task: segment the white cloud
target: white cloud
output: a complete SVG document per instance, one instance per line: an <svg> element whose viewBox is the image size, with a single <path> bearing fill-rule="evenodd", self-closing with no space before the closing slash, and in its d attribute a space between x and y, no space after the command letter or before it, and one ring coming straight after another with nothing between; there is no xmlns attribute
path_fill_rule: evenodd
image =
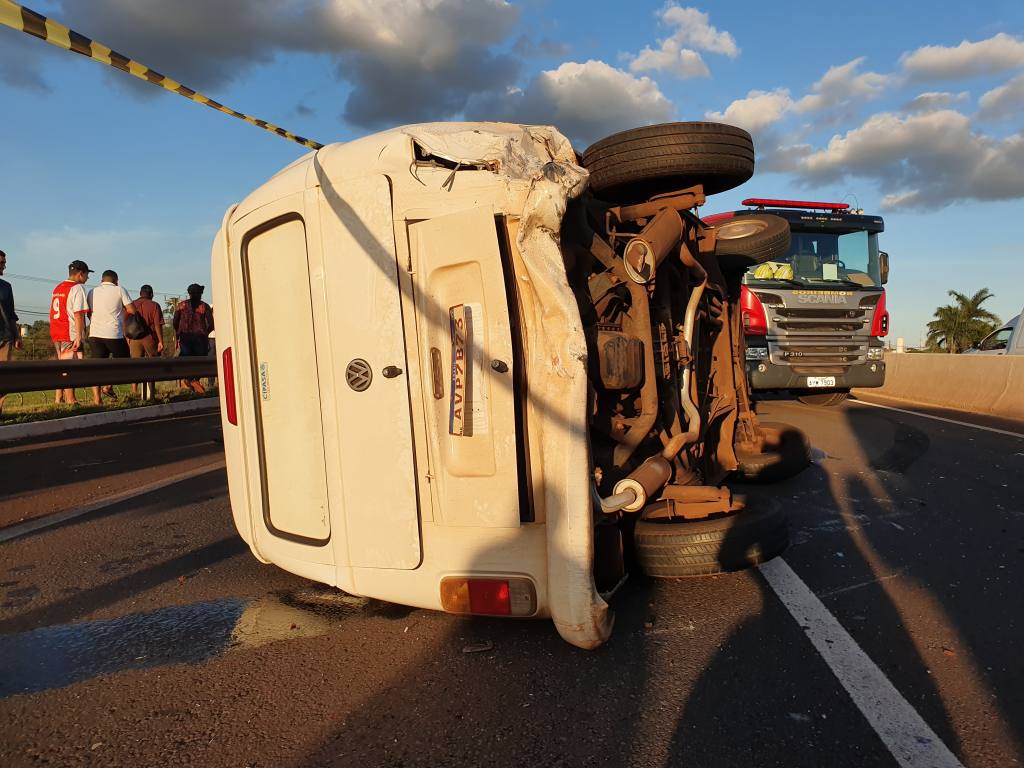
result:
<svg viewBox="0 0 1024 768"><path fill-rule="evenodd" d="M756 133L778 122L794 105L788 89L779 88L772 91L751 90L745 98L735 100L721 112L709 112L705 114L706 119L723 122L741 127L752 133Z"/></svg>
<svg viewBox="0 0 1024 768"><path fill-rule="evenodd" d="M1013 78L1003 85L995 88L983 94L979 100L979 107L978 118L985 120L996 120L1012 118L1020 118L1024 109L1024 73Z"/></svg>
<svg viewBox="0 0 1024 768"><path fill-rule="evenodd" d="M968 100L969 96L967 92L954 93L948 92L924 92L905 103L900 109L903 113L910 113L929 112L947 108L955 102L962 102Z"/></svg>
<svg viewBox="0 0 1024 768"><path fill-rule="evenodd" d="M540 72L523 90L515 89L500 96L489 96L472 103L469 116L475 119L504 120L555 125L581 147L610 133L644 124L663 122L672 118L673 106L649 77L637 77L595 59L582 63L565 62L556 69Z"/></svg>
<svg viewBox="0 0 1024 768"><path fill-rule="evenodd" d="M699 51L721 54L734 59L741 52L730 32L719 30L710 23L708 14L692 7L682 7L669 2L658 14L660 21L674 30L670 36L659 40L657 48L645 47L630 61L630 69L634 72L655 71L669 73L681 78L708 77L710 73Z"/></svg>
<svg viewBox="0 0 1024 768"><path fill-rule="evenodd" d="M887 192L882 205L889 208L942 207L958 201L1010 199L1024 196L1024 134L1019 133L1002 140L974 132L967 116L952 110L905 116L883 113L872 116L861 126L831 140L824 149L794 158L789 169L809 183L835 181L850 176L871 179Z"/></svg>
<svg viewBox="0 0 1024 768"><path fill-rule="evenodd" d="M710 77L710 71L699 53L690 49L680 48L676 41L669 39L661 42L661 47L655 50L645 46L630 63L630 69L634 72L656 71L669 73L684 79Z"/></svg>
<svg viewBox="0 0 1024 768"><path fill-rule="evenodd" d="M699 50L721 54L734 58L741 52L732 36L728 31L720 31L710 23L708 14L692 7L681 7L673 3L668 3L660 14L663 22L677 28L673 35L680 43L690 45Z"/></svg>
<svg viewBox="0 0 1024 768"><path fill-rule="evenodd" d="M939 46L925 46L904 55L901 59L903 69L910 78L917 80L946 80L961 79L1000 72L1024 66L1024 41L1005 33L998 33L992 37L978 42L972 42L965 40L955 47Z"/></svg>
<svg viewBox="0 0 1024 768"><path fill-rule="evenodd" d="M874 72L857 72L864 60L863 56L844 64L831 67L824 76L812 85L810 93L798 100L794 106L795 111L803 113L821 111L852 103L857 103L877 98L892 81L892 77Z"/></svg>

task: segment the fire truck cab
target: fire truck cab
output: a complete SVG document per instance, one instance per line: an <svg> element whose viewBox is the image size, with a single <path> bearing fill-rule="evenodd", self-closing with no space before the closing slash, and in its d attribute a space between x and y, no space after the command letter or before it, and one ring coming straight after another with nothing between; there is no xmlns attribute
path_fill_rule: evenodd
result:
<svg viewBox="0 0 1024 768"><path fill-rule="evenodd" d="M878 235L884 230L883 218L850 209L848 204L755 198L742 201L748 208L707 217L704 222L713 223L766 213L785 219L790 225L790 245L787 254L749 267L743 279L741 302L746 343L746 366L753 391L787 391L810 405L834 405L845 399L852 387L879 387L884 383L885 369L883 354L889 322L884 285L888 278L888 254L879 249Z"/></svg>

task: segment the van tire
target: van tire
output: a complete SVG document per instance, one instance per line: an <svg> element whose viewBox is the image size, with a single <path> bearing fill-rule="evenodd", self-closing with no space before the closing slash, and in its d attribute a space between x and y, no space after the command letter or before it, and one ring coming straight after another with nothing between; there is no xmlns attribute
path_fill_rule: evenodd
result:
<svg viewBox="0 0 1024 768"><path fill-rule="evenodd" d="M766 483L777 482L795 476L808 467L811 462L810 443L802 431L790 425L780 423L762 422L760 427L765 436L765 443L762 452L745 451L741 446L736 446L736 455L739 466L737 470L738 479L749 482Z"/></svg>
<svg viewBox="0 0 1024 768"><path fill-rule="evenodd" d="M713 225L716 232L716 257L723 268L745 268L784 256L790 248L790 227L788 221L781 217L768 214L753 214L735 217L718 222Z"/></svg>
<svg viewBox="0 0 1024 768"><path fill-rule="evenodd" d="M634 531L634 546L641 569L649 576L656 578L672 578L707 575L741 570L766 561L782 553L788 544L788 524L776 501L773 506L755 510L746 510L723 517L691 522L654 521L638 520Z"/></svg>
<svg viewBox="0 0 1024 768"><path fill-rule="evenodd" d="M818 393L798 396L798 400L806 405L826 407L835 406L845 401L849 395L849 391L843 391L831 393Z"/></svg>
<svg viewBox="0 0 1024 768"><path fill-rule="evenodd" d="M660 194L702 184L706 196L735 188L750 179L754 170L754 149L750 134L739 128L723 124L703 122L678 122L661 124L619 132L597 142L584 151L581 164L590 172L590 187L597 196L612 202L638 202Z"/></svg>

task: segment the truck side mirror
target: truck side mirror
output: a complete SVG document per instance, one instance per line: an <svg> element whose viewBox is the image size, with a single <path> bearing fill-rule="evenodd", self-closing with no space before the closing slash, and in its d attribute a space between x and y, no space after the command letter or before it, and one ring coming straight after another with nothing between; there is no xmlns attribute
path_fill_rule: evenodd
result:
<svg viewBox="0 0 1024 768"><path fill-rule="evenodd" d="M889 253L880 250L879 255L879 260L881 283L884 284L888 282L889 272Z"/></svg>

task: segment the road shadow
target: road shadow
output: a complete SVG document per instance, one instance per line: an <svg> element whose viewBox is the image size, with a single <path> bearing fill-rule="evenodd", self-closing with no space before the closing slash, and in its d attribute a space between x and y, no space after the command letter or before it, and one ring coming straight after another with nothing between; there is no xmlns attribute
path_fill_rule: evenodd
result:
<svg viewBox="0 0 1024 768"><path fill-rule="evenodd" d="M179 578L186 574L230 558L248 550L248 546L238 536L229 536L199 548L188 551L178 556L130 573L98 586L77 591L65 598L16 615L0 622L0 633L22 632L42 626L67 623L130 597Z"/></svg>
<svg viewBox="0 0 1024 768"><path fill-rule="evenodd" d="M291 763L297 766L448 766L465 765L622 766L634 763L632 734L646 708L641 693L648 682L644 635L650 585L639 578L616 595L616 625L612 640L594 652L572 647L559 637L549 620L532 620L473 618L454 619L452 629L428 647L388 686L361 703L314 748Z"/></svg>
<svg viewBox="0 0 1024 768"><path fill-rule="evenodd" d="M678 720L665 765L726 766L744 763L785 766L857 765L890 765L894 760L810 642L798 620L792 616L760 574L753 570L749 575L760 596L761 610L740 623L702 674ZM791 546L783 555L789 562L799 551L819 565L842 561L845 580L871 581L871 570L845 532L846 523L829 490L828 474L815 464L795 478L768 485L734 485L734 490L746 494L753 509L771 499L781 499L791 523ZM856 617L859 624L851 629L858 640L862 630L883 632L883 642L903 666L906 687L932 701L940 699L928 669L902 625L900 612L884 592L865 588L869 606ZM955 750L958 740L944 709L933 709L922 714L946 744ZM731 745L731 751L719 748L725 741ZM696 734L714 734L708 739Z"/></svg>
<svg viewBox="0 0 1024 768"><path fill-rule="evenodd" d="M43 490L48 492L71 484L95 481L177 463L204 456L215 457L223 454L223 445L219 442L221 429L218 414L212 413L130 424L115 424L74 431L41 439L36 438L0 445L0 460L3 464L4 480L0 495L0 504L14 505L20 497ZM132 486L127 480L125 489Z"/></svg>
<svg viewBox="0 0 1024 768"><path fill-rule="evenodd" d="M874 576L897 575L844 595L848 612L864 610L870 599L874 605L885 596L895 605L940 693L913 703L931 724L942 710L953 712L960 733L987 740L987 751L1004 755L1004 761L1024 762L1024 670L1018 649L1024 646L1024 623L1020 622L1021 584L1024 577L1024 495L1021 484L1012 482L1016 440L863 406L845 408L846 423L873 471L846 479L845 499L836 499L851 524L850 540L864 555ZM886 670L900 689L906 668L869 634L861 645L880 663L890 658ZM879 433L892 434L886 444L878 445Z"/></svg>
<svg viewBox="0 0 1024 768"><path fill-rule="evenodd" d="M950 446L925 430L863 408L807 415L822 424L834 417L840 426L827 437L835 456L819 450L816 463L798 477L773 485L734 489L749 494L753 505L765 493L785 500L790 517L792 545L784 556L864 651L950 750L967 764L1008 765L1022 760L1023 685L1018 650L1023 639L1018 616L1020 573L1024 527L1013 513L981 523L970 492L952 491L939 477L963 463L962 446ZM758 577L765 610L741 623L703 674L680 717L666 764L727 765L707 741L687 737L719 727L722 700L746 701L757 716L730 711L746 761L766 765L764 740L783 741L788 757L777 765L890 764L894 762L852 703L767 583ZM750 703L752 689L773 689L773 702L793 702L788 713ZM860 736L822 726L839 715L861 725ZM851 761L851 746L863 751ZM974 467L959 470L970 477Z"/></svg>

